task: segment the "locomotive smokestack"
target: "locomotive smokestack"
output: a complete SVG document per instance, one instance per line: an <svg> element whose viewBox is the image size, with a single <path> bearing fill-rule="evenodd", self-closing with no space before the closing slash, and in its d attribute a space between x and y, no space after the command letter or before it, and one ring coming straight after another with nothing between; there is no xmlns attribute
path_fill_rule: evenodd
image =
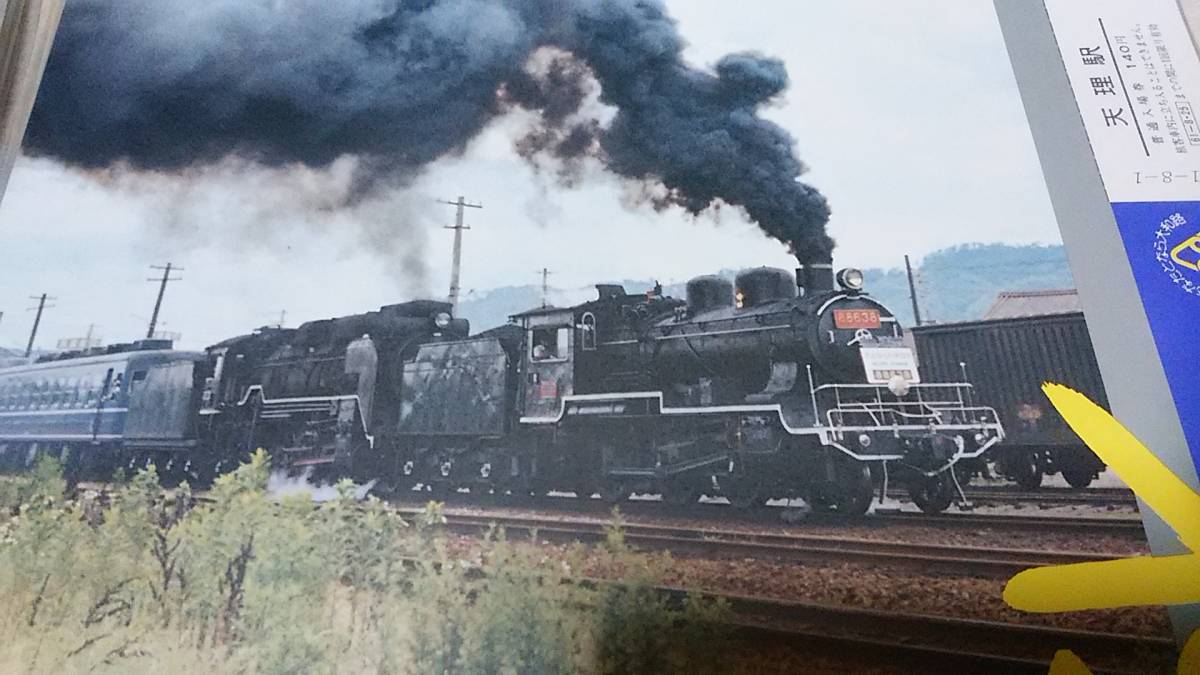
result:
<svg viewBox="0 0 1200 675"><path fill-rule="evenodd" d="M803 289L806 294L821 293L832 291L834 287L834 275L831 254L816 254L802 259L798 254L797 258L800 264L796 271L796 280L799 287Z"/></svg>

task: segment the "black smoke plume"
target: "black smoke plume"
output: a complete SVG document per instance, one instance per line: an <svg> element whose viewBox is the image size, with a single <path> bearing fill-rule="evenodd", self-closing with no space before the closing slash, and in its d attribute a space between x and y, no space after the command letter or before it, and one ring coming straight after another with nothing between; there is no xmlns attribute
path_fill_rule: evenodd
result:
<svg viewBox="0 0 1200 675"><path fill-rule="evenodd" d="M789 82L782 62L752 54L726 55L710 73L687 65L682 58L684 41L659 0L213 0L73 0L67 4L27 134L25 151L86 169L117 167L170 173L235 157L275 168L297 163L320 168L347 154L359 157L358 179L367 188L380 179L412 177L436 159L460 152L489 122L515 105L538 112L539 127L517 145L525 157L549 156L567 163L591 156L619 176L663 187L665 202L698 213L722 202L741 207L770 235L793 246L800 258L827 255L833 246L824 229L830 213L824 197L796 179L805 171L787 131L757 115L760 107L783 93ZM581 112L590 81L599 84L599 100L616 111L604 124ZM542 73L530 74L531 59L548 48L556 54Z"/></svg>

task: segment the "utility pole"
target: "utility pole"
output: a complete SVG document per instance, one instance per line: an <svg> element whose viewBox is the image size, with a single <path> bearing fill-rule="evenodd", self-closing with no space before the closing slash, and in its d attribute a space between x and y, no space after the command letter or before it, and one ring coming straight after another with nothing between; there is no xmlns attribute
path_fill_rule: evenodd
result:
<svg viewBox="0 0 1200 675"><path fill-rule="evenodd" d="M164 271L161 279L152 278L146 280L150 282L159 282L160 286L159 290L147 333L146 338L153 339L156 328L161 307L168 282L183 280L180 278L174 278L170 277L171 271L183 271L182 267L174 267L170 262L165 266L151 266L151 269L159 269Z"/></svg>
<svg viewBox="0 0 1200 675"><path fill-rule="evenodd" d="M914 314L915 324L918 326L922 325L922 320L920 311L917 291L909 255L904 256L911 301Z"/></svg>
<svg viewBox="0 0 1200 675"><path fill-rule="evenodd" d="M48 308L53 308L53 305L47 306L46 304L47 300L54 300L56 299L44 293L40 296L30 296L30 299L39 301L37 308L28 308L27 311L32 311L36 310L35 320L33 324L25 353L26 358L31 356L37 333L44 310Z"/></svg>
<svg viewBox="0 0 1200 675"><path fill-rule="evenodd" d="M456 312L459 298L460 285L462 239L463 230L471 228L464 225L465 208L483 209L482 205L468 203L462 195L455 202L438 200L442 203L456 207L456 220L454 226L448 226L444 229L451 229L455 232L449 297L449 301L452 306L452 314Z"/></svg>
<svg viewBox="0 0 1200 675"><path fill-rule="evenodd" d="M553 272L547 268L544 268L536 272L541 275L542 282L541 286L542 294L542 307L544 308L549 307L549 293L548 278Z"/></svg>
<svg viewBox="0 0 1200 675"><path fill-rule="evenodd" d="M286 313L287 315L286 309L281 310L278 325L279 328L283 328L285 324L286 320Z"/></svg>

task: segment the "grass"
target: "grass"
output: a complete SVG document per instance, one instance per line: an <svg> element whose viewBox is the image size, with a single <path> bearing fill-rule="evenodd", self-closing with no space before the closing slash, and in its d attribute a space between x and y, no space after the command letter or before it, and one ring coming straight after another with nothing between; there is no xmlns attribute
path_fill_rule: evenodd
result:
<svg viewBox="0 0 1200 675"><path fill-rule="evenodd" d="M163 672L260 673L613 673L726 671L723 605L694 597L681 607L668 606L654 590L657 563L626 548L617 522L603 548L576 548L566 560L505 539L502 534L464 541L443 534L438 504L410 523L378 500L355 501L349 485L340 486L340 499L317 506L305 497L274 502L265 492L269 461L261 454L218 481L202 503L192 499L185 485L168 499L152 470L133 476L107 510L65 499L60 469L50 460L42 460L29 478L0 484L0 501L11 513L0 534L0 673L120 673ZM625 570L621 584L588 584L575 573L599 555L608 567Z"/></svg>

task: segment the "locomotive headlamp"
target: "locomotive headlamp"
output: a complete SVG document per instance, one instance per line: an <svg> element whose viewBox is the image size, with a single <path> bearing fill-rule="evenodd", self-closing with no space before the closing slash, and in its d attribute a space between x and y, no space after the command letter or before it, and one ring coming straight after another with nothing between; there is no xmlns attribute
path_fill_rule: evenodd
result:
<svg viewBox="0 0 1200 675"><path fill-rule="evenodd" d="M434 323L437 328L441 329L445 329L451 324L452 318L450 314L445 312L439 312L434 317Z"/></svg>
<svg viewBox="0 0 1200 675"><path fill-rule="evenodd" d="M844 290L851 291L862 291L865 281L862 271L854 268L848 268L842 270L837 273L837 282Z"/></svg>

